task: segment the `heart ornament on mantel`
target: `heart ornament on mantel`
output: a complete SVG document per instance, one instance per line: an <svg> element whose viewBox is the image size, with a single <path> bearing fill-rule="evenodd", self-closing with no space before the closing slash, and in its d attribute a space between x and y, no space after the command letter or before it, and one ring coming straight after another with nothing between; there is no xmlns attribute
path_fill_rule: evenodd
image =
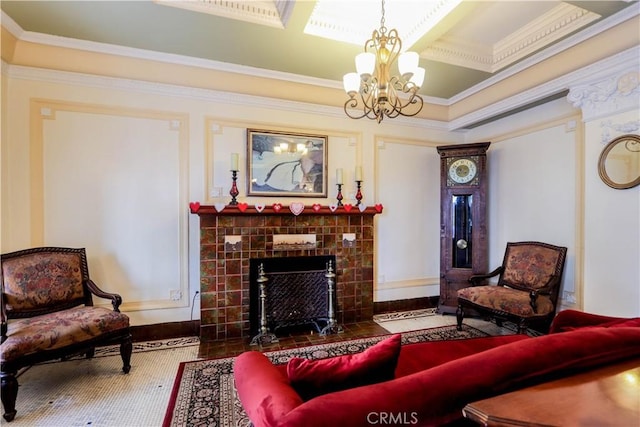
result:
<svg viewBox="0 0 640 427"><path fill-rule="evenodd" d="M257 204L256 203L255 208L258 213L260 213L264 210L265 206L264 204Z"/></svg>
<svg viewBox="0 0 640 427"><path fill-rule="evenodd" d="M316 203L316 204L311 205L314 212L319 212L321 209L321 205Z"/></svg>
<svg viewBox="0 0 640 427"><path fill-rule="evenodd" d="M222 212L226 206L225 203L219 202L221 203L216 203L214 204L214 208L215 208L217 212Z"/></svg>
<svg viewBox="0 0 640 427"><path fill-rule="evenodd" d="M289 208L292 213L297 216L298 215L303 212L305 207L303 203L299 202L295 202L290 204Z"/></svg>
<svg viewBox="0 0 640 427"><path fill-rule="evenodd" d="M353 206L354 205L348 204L344 204L344 206L343 206L345 210L345 211L350 212L352 210Z"/></svg>
<svg viewBox="0 0 640 427"><path fill-rule="evenodd" d="M237 205L239 210L244 213L247 209L248 208L248 204L246 203L238 203L238 205Z"/></svg>
<svg viewBox="0 0 640 427"><path fill-rule="evenodd" d="M358 205L358 207L360 212L364 212L367 208L368 207L364 204L362 204Z"/></svg>
<svg viewBox="0 0 640 427"><path fill-rule="evenodd" d="M189 206L190 206L191 211L194 213L198 212L200 207L200 203L198 202L190 202Z"/></svg>
<svg viewBox="0 0 640 427"><path fill-rule="evenodd" d="M276 203L272 205L272 207L273 211L277 213L278 212L282 209L282 207L281 203Z"/></svg>
<svg viewBox="0 0 640 427"><path fill-rule="evenodd" d="M377 213L381 213L383 209L383 205L381 204L375 204L375 206L374 207Z"/></svg>
<svg viewBox="0 0 640 427"><path fill-rule="evenodd" d="M333 204L329 205L329 208L331 212L335 212L336 211L338 206L336 204Z"/></svg>

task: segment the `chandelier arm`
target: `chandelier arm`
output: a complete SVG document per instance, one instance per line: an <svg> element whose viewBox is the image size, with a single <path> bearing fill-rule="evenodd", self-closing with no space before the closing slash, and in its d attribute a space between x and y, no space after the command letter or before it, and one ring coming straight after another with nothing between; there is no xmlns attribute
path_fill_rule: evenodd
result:
<svg viewBox="0 0 640 427"><path fill-rule="evenodd" d="M400 114L406 117L412 117L416 115L422 110L424 102L422 98L421 97L414 94L410 97L410 98L408 103L404 105L407 107L410 105L416 105L415 110L412 112L405 112L405 108L403 106L403 108L400 112Z"/></svg>
<svg viewBox="0 0 640 427"><path fill-rule="evenodd" d="M354 95L346 101L344 105L344 110L348 117L355 119L361 119L367 115L366 108L365 106L363 114L354 114L359 105L358 99Z"/></svg>
<svg viewBox="0 0 640 427"><path fill-rule="evenodd" d="M422 110L424 101L421 97L414 94L412 94L404 104L398 97L394 101L392 110L395 114L394 117L400 115L408 117L411 117L416 115Z"/></svg>
<svg viewBox="0 0 640 427"><path fill-rule="evenodd" d="M400 53L402 49L402 42L400 38L396 29L392 29L387 36L386 45L387 43L387 48L390 52L389 60L388 61L389 65L390 65L396 62Z"/></svg>
<svg viewBox="0 0 640 427"><path fill-rule="evenodd" d="M420 96L416 94L417 88L413 85L403 84L397 81L390 85L390 90L386 109L384 110L388 118L395 118L400 115L410 117L417 115L423 109L423 100ZM399 87L402 92L410 94L409 98L405 101L397 95Z"/></svg>

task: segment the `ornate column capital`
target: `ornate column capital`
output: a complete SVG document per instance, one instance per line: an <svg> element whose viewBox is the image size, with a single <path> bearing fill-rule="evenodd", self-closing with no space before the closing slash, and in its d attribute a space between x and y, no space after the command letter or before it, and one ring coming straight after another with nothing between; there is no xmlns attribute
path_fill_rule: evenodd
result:
<svg viewBox="0 0 640 427"><path fill-rule="evenodd" d="M593 65L600 69L595 73L591 73L590 78L578 80L575 85L571 86L566 99L574 106L582 109L583 121L588 121L635 109L640 111L640 66L637 55L638 49L632 49L629 57L620 62L606 60ZM614 64L610 62L619 62Z"/></svg>

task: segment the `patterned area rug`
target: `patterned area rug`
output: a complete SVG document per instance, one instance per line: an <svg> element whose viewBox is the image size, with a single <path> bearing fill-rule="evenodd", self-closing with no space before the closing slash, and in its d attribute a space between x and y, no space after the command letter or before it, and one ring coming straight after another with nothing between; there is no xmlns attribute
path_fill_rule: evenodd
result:
<svg viewBox="0 0 640 427"><path fill-rule="evenodd" d="M215 426L233 427L250 426L250 422L245 413L236 394L232 372L234 358L222 358L181 363L178 372L162 427L202 426ZM291 357L304 357L312 359L318 359L360 352L388 336L373 337L270 352L265 353L273 363L280 364L286 363ZM402 333L402 344L441 340L463 339L488 336L486 333L464 324L462 331L457 331L454 325Z"/></svg>

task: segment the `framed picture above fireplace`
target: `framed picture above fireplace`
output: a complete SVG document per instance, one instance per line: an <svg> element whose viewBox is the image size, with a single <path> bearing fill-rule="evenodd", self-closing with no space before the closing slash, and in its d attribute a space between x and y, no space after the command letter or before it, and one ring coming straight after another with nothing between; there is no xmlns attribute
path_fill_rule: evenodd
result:
<svg viewBox="0 0 640 427"><path fill-rule="evenodd" d="M247 195L252 196L320 197L327 197L327 136L320 135L248 129L247 134L247 187Z"/></svg>

